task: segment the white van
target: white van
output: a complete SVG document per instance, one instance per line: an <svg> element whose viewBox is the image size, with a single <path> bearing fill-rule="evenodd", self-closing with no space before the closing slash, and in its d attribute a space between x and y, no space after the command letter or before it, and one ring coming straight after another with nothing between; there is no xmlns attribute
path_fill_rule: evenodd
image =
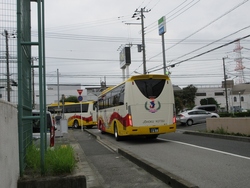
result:
<svg viewBox="0 0 250 188"><path fill-rule="evenodd" d="M33 119L33 138L38 138L36 139L40 138L40 119ZM46 112L47 116L47 132L49 133L52 126L55 126L53 122L51 113L48 111ZM35 116L40 116L40 111L38 110L32 110L32 115Z"/></svg>
<svg viewBox="0 0 250 188"><path fill-rule="evenodd" d="M217 113L218 111L217 106L214 104L210 104L212 105L204 105L196 106L192 109L198 109L207 111Z"/></svg>

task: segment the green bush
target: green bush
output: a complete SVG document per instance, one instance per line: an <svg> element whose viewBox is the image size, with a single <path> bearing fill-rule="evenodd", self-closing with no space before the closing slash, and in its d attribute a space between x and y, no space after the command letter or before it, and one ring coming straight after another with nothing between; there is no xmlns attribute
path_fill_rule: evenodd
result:
<svg viewBox="0 0 250 188"><path fill-rule="evenodd" d="M229 113L223 112L219 113L220 117L250 117L250 111L246 112L241 112Z"/></svg>
<svg viewBox="0 0 250 188"><path fill-rule="evenodd" d="M69 146L61 147L63 146L56 148L54 149L56 150L49 150L47 151L45 159L46 163L46 168L48 171L49 172L53 174L59 174L72 173L73 170L75 166L75 161L73 148Z"/></svg>
<svg viewBox="0 0 250 188"><path fill-rule="evenodd" d="M76 164L76 161L74 155L74 151L72 147L68 145L63 145L65 146L60 146L56 147L53 149L48 149L45 154L45 168L44 166L45 171L45 175L52 175L69 174L73 171ZM40 154L40 150L33 145L32 145L28 148L26 158L26 162L28 170L34 171L35 173L39 171L40 171L41 165L40 161L41 159Z"/></svg>

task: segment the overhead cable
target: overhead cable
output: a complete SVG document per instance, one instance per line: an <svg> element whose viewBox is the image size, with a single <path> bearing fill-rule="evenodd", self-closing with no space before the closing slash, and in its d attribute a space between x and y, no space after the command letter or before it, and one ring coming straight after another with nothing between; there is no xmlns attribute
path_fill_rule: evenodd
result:
<svg viewBox="0 0 250 188"><path fill-rule="evenodd" d="M216 50L231 44L236 42L240 40L242 40L246 38L250 37L250 35L246 35L248 36L245 36L241 38L239 38L223 45L217 47L202 53L186 59L178 62L176 63L174 63L170 65L166 66L167 67L174 67L174 66L190 60L201 56ZM163 67L161 68L150 71L149 70L149 74L151 72L153 72L163 69Z"/></svg>
<svg viewBox="0 0 250 188"><path fill-rule="evenodd" d="M176 46L182 42L186 40L197 33L209 26L213 23L217 21L231 12L247 2L248 1L250 0L245 0L239 4L228 11L224 13L220 16L207 24L196 31L188 36L181 40L175 44L164 50L166 51ZM152 57L147 60L149 61L154 58L162 54L162 52L159 53Z"/></svg>

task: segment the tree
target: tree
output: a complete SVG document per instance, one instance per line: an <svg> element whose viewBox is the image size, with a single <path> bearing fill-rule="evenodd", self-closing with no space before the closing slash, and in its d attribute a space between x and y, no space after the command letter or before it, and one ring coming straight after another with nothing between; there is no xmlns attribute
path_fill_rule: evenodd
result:
<svg viewBox="0 0 250 188"><path fill-rule="evenodd" d="M183 88L183 96L182 94L183 105L188 108L193 108L195 105L195 98L197 90L197 88L191 84L192 85L186 86L188 87Z"/></svg>
<svg viewBox="0 0 250 188"><path fill-rule="evenodd" d="M77 97L75 96L70 96L66 98L65 97L64 102L76 102L74 103L79 102ZM62 101L62 97L60 101L61 103Z"/></svg>
<svg viewBox="0 0 250 188"><path fill-rule="evenodd" d="M176 111L177 113L181 111L183 108L182 100L178 97L176 98L175 99L175 105Z"/></svg>
<svg viewBox="0 0 250 188"><path fill-rule="evenodd" d="M209 98L205 98L200 100L200 104L202 105L213 104L215 104L218 108L219 106L218 102L213 98L211 97Z"/></svg>
<svg viewBox="0 0 250 188"><path fill-rule="evenodd" d="M174 92L175 104L176 112L178 113L179 112L184 108L182 98L182 94L183 94L182 90L180 91L176 91Z"/></svg>

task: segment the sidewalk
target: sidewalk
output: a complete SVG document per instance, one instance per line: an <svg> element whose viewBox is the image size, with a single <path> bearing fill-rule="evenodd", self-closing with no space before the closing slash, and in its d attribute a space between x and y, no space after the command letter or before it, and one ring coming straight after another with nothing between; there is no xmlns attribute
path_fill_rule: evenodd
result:
<svg viewBox="0 0 250 188"><path fill-rule="evenodd" d="M55 144L57 145L61 145L68 144L72 146L75 152L77 160L77 166L74 172L72 173L75 175L84 175L86 178L87 188L102 188L97 177L98 177L91 167L84 152L81 148L79 144L74 137L73 132L73 130L68 130L68 133L64 133L63 136L64 137L56 137L55 140Z"/></svg>

